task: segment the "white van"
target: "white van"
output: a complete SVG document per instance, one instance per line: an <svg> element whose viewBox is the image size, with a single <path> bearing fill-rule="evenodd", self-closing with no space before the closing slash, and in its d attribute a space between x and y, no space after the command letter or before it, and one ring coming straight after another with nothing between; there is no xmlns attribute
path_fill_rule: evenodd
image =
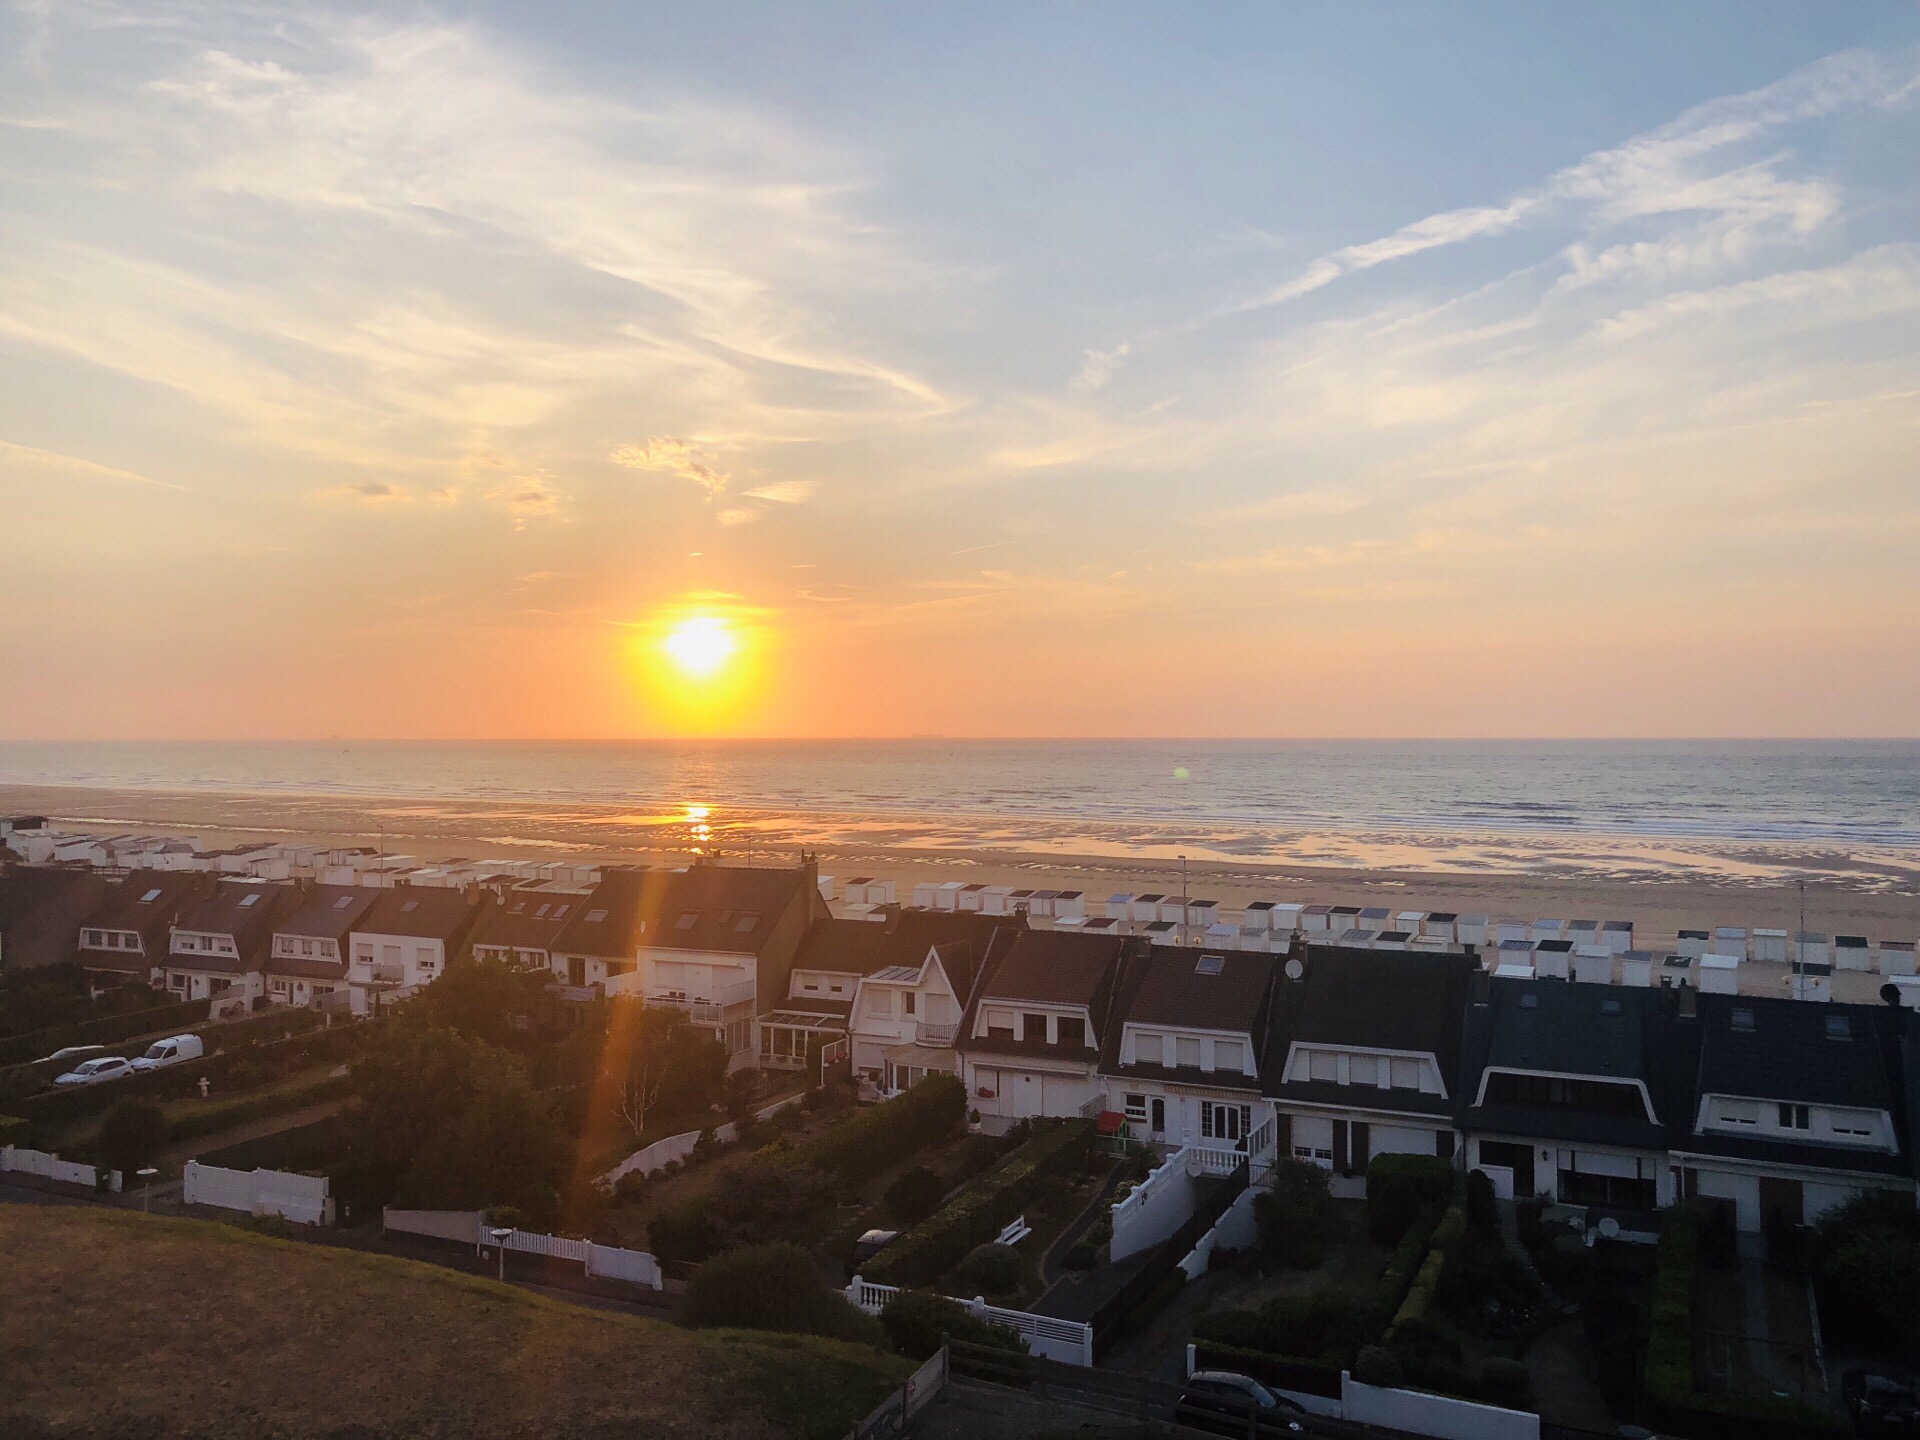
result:
<svg viewBox="0 0 1920 1440"><path fill-rule="evenodd" d="M201 1038L195 1035L183 1034L154 1042L144 1055L132 1061L133 1069L140 1071L146 1071L204 1057L205 1051Z"/></svg>

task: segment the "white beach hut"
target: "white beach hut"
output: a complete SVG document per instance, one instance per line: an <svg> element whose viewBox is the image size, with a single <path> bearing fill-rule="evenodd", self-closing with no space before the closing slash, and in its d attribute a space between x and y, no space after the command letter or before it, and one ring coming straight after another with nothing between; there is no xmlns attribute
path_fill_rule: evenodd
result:
<svg viewBox="0 0 1920 1440"><path fill-rule="evenodd" d="M1310 904L1302 907L1299 918L1301 931L1310 937L1328 935L1331 930L1331 907L1323 904Z"/></svg>
<svg viewBox="0 0 1920 1440"><path fill-rule="evenodd" d="M1532 973L1534 943L1526 939L1501 940L1494 948L1494 961L1495 965L1525 964L1529 972Z"/></svg>
<svg viewBox="0 0 1920 1440"><path fill-rule="evenodd" d="M1287 936L1302 928L1302 916L1306 907L1299 903L1288 902L1275 905L1270 913L1270 928L1276 936Z"/></svg>
<svg viewBox="0 0 1920 1440"><path fill-rule="evenodd" d="M1620 957L1619 983L1623 986L1650 988L1653 982L1654 958L1649 952L1629 951Z"/></svg>
<svg viewBox="0 0 1920 1440"><path fill-rule="evenodd" d="M1916 945L1913 941L1882 940L1879 947L1879 973L1884 977L1895 980L1916 975Z"/></svg>
<svg viewBox="0 0 1920 1440"><path fill-rule="evenodd" d="M1380 932L1375 941L1376 948L1384 950L1405 950L1409 948L1409 943L1413 937L1412 932L1404 929L1398 929Z"/></svg>
<svg viewBox="0 0 1920 1440"><path fill-rule="evenodd" d="M1613 979L1615 952L1603 945L1587 945L1574 948L1571 959L1571 977L1574 982L1587 984L1611 984Z"/></svg>
<svg viewBox="0 0 1920 1440"><path fill-rule="evenodd" d="M1036 889L1032 893L1029 903L1029 911L1032 916L1051 918L1056 914L1055 906L1060 892L1050 889Z"/></svg>
<svg viewBox="0 0 1920 1440"><path fill-rule="evenodd" d="M1421 934L1427 917L1427 912L1407 910L1394 914L1394 928L1406 932L1411 936Z"/></svg>
<svg viewBox="0 0 1920 1440"><path fill-rule="evenodd" d="M1222 922L1210 925L1204 932L1203 941L1209 948L1227 950L1238 949L1241 936L1239 927Z"/></svg>
<svg viewBox="0 0 1920 1440"><path fill-rule="evenodd" d="M1131 921L1134 896L1127 892L1117 892L1110 895L1104 903L1106 916L1115 920L1125 922Z"/></svg>
<svg viewBox="0 0 1920 1440"><path fill-rule="evenodd" d="M1084 892L1077 890L1062 890L1056 894L1054 902L1054 914L1059 919L1087 918L1086 898Z"/></svg>
<svg viewBox="0 0 1920 1440"><path fill-rule="evenodd" d="M882 907L863 903L843 905L839 918L884 923L887 918L887 911Z"/></svg>
<svg viewBox="0 0 1920 1440"><path fill-rule="evenodd" d="M1502 920L1495 923L1492 936L1494 943L1503 945L1510 941L1523 941L1530 942L1533 938L1529 924L1523 921Z"/></svg>
<svg viewBox="0 0 1920 1440"><path fill-rule="evenodd" d="M1662 960L1659 967L1660 984L1664 987L1682 988L1695 982L1695 958L1676 953L1669 953Z"/></svg>
<svg viewBox="0 0 1920 1440"><path fill-rule="evenodd" d="M983 907L985 892L987 888L984 883L974 882L962 886L956 896L956 908L960 911L972 913L980 912Z"/></svg>
<svg viewBox="0 0 1920 1440"><path fill-rule="evenodd" d="M1481 914L1463 914L1459 915L1455 923L1455 937L1459 943L1483 948L1488 944L1490 920L1488 916Z"/></svg>
<svg viewBox="0 0 1920 1440"><path fill-rule="evenodd" d="M1144 925L1161 921L1160 909L1161 903L1166 897L1162 894L1153 892L1134 895L1132 903L1132 919L1138 924Z"/></svg>
<svg viewBox="0 0 1920 1440"><path fill-rule="evenodd" d="M1394 924L1392 911L1386 907L1374 906L1361 909L1357 923L1360 928L1382 933L1399 928Z"/></svg>
<svg viewBox="0 0 1920 1440"><path fill-rule="evenodd" d="M1596 920L1576 919L1568 923L1563 937L1571 942L1575 950L1599 944L1600 922Z"/></svg>
<svg viewBox="0 0 1920 1440"><path fill-rule="evenodd" d="M1010 898L1013 892L1012 887L1001 885L988 885L981 891L981 913L993 915L1006 915L1011 913Z"/></svg>
<svg viewBox="0 0 1920 1440"><path fill-rule="evenodd" d="M1757 928L1752 931L1752 957L1757 963L1785 964L1789 958L1788 933L1785 929Z"/></svg>
<svg viewBox="0 0 1920 1440"><path fill-rule="evenodd" d="M1744 960L1750 956L1750 942L1749 931L1743 927L1723 927L1714 928L1711 947L1713 953L1738 956Z"/></svg>
<svg viewBox="0 0 1920 1440"><path fill-rule="evenodd" d="M1814 932L1799 932L1794 937L1793 961L1797 963L1831 963L1831 943L1828 936Z"/></svg>
<svg viewBox="0 0 1920 1440"><path fill-rule="evenodd" d="M950 881L939 885L935 890L934 901L934 908L953 912L959 908L959 896L966 887L964 882Z"/></svg>
<svg viewBox="0 0 1920 1440"><path fill-rule="evenodd" d="M1676 952L1691 959L1697 960L1709 952L1711 936L1709 931L1695 929L1682 929L1677 934Z"/></svg>
<svg viewBox="0 0 1920 1440"><path fill-rule="evenodd" d="M1088 922L1085 916L1065 917L1055 917L1054 929L1069 930L1080 930L1085 928Z"/></svg>
<svg viewBox="0 0 1920 1440"><path fill-rule="evenodd" d="M1827 963L1808 962L1794 965L1787 979L1790 994L1793 999L1811 1002L1831 1002L1833 995L1833 966Z"/></svg>
<svg viewBox="0 0 1920 1440"><path fill-rule="evenodd" d="M1353 906L1333 906L1330 912L1329 926L1332 933L1337 937L1363 928L1360 921L1361 908Z"/></svg>
<svg viewBox="0 0 1920 1440"><path fill-rule="evenodd" d="M1570 978L1572 942L1565 939L1547 939L1535 944L1533 959L1536 975L1544 979L1548 978L1565 980Z"/></svg>
<svg viewBox="0 0 1920 1440"><path fill-rule="evenodd" d="M1456 941L1459 916L1456 912L1427 912L1423 919L1420 929L1422 936L1441 940L1450 944Z"/></svg>
<svg viewBox="0 0 1920 1440"><path fill-rule="evenodd" d="M915 884L911 893L911 903L914 908L923 909L935 909L935 896L938 886L935 882L922 882Z"/></svg>
<svg viewBox="0 0 1920 1440"><path fill-rule="evenodd" d="M1739 989L1739 969L1744 960L1741 956L1721 955L1709 952L1699 958L1699 987L1702 993L1723 994L1737 994Z"/></svg>
<svg viewBox="0 0 1920 1440"><path fill-rule="evenodd" d="M1015 888L1008 895L1009 913L1031 913L1036 890L1028 888Z"/></svg>
<svg viewBox="0 0 1920 1440"><path fill-rule="evenodd" d="M1862 935L1836 935L1833 941L1833 963L1838 970L1866 972L1873 969L1873 961L1867 937Z"/></svg>
<svg viewBox="0 0 1920 1440"><path fill-rule="evenodd" d="M1615 919L1602 922L1600 934L1600 943L1617 955L1626 953L1633 950L1634 926L1632 921Z"/></svg>
<svg viewBox="0 0 1920 1440"><path fill-rule="evenodd" d="M1532 922L1528 932L1530 938L1537 941L1564 939L1567 921L1561 919L1549 918L1547 919L1536 919Z"/></svg>
<svg viewBox="0 0 1920 1440"><path fill-rule="evenodd" d="M1522 979L1529 980L1534 978L1534 969L1531 964L1519 962L1503 962L1494 969L1493 974L1495 978L1508 979Z"/></svg>
<svg viewBox="0 0 1920 1440"><path fill-rule="evenodd" d="M1426 953L1446 953L1453 949L1451 940L1441 936L1430 934L1421 934L1410 939L1407 949Z"/></svg>
<svg viewBox="0 0 1920 1440"><path fill-rule="evenodd" d="M1890 983L1895 987L1898 1005L1902 1008L1920 1010L1920 977L1912 976L1903 976L1892 979Z"/></svg>
<svg viewBox="0 0 1920 1440"><path fill-rule="evenodd" d="M1177 945L1181 944L1180 927L1176 921L1154 920L1140 925L1139 932L1147 936L1152 943L1164 945Z"/></svg>

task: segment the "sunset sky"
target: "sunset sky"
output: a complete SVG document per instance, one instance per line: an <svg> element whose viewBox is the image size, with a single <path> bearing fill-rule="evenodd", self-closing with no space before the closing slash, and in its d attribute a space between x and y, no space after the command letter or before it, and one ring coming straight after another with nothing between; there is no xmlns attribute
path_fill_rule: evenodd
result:
<svg viewBox="0 0 1920 1440"><path fill-rule="evenodd" d="M1920 7L1905 5L1062 6L496 6L464 10L80 3L0 9L0 738L753 735L1920 735Z"/></svg>

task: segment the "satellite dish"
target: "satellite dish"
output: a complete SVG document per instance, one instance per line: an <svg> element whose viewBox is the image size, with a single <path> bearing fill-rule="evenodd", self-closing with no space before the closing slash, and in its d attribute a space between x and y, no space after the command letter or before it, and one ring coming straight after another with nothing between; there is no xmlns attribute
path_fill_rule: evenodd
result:
<svg viewBox="0 0 1920 1440"><path fill-rule="evenodd" d="M1603 1217L1596 1228L1601 1237L1610 1240L1616 1239L1620 1233L1620 1224L1614 1217Z"/></svg>
<svg viewBox="0 0 1920 1440"><path fill-rule="evenodd" d="M1879 996L1885 1004L1896 1007L1900 1005L1901 997L1900 987L1890 981L1879 988Z"/></svg>
<svg viewBox="0 0 1920 1440"><path fill-rule="evenodd" d="M1294 981L1300 980L1304 974L1304 964L1298 957L1287 959L1284 969L1287 978ZM1895 988L1888 985L1888 989Z"/></svg>

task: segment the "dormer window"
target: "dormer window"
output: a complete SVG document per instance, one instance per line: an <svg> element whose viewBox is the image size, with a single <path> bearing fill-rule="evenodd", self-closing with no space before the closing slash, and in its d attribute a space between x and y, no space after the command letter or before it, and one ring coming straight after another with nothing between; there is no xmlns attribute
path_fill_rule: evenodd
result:
<svg viewBox="0 0 1920 1440"><path fill-rule="evenodd" d="M1850 1017L1843 1013L1837 1013L1824 1016L1825 1035L1828 1040L1846 1042L1852 1040Z"/></svg>
<svg viewBox="0 0 1920 1440"><path fill-rule="evenodd" d="M1060 1017L1056 1022L1056 1030L1059 1046L1071 1048L1082 1048L1086 1045L1085 1023L1080 1017Z"/></svg>
<svg viewBox="0 0 1920 1440"><path fill-rule="evenodd" d="M1752 1033L1756 1030L1754 1010L1748 1006L1735 1006L1730 1012L1730 1028L1736 1032Z"/></svg>

